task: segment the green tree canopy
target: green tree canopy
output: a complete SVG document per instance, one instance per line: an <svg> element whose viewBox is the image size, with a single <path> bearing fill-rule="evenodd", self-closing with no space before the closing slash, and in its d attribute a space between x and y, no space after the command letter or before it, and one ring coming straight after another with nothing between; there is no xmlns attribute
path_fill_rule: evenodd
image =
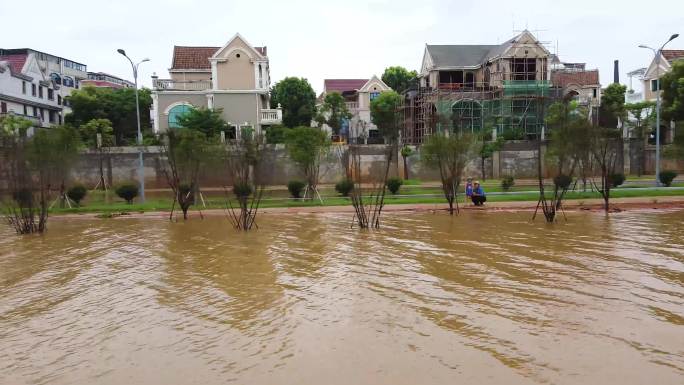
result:
<svg viewBox="0 0 684 385"><path fill-rule="evenodd" d="M306 126L310 125L315 113L315 104L316 96L314 91L306 78L288 77L275 84L271 89L271 106L281 105L283 112L283 125L287 127Z"/></svg>
<svg viewBox="0 0 684 385"><path fill-rule="evenodd" d="M378 128L382 136L391 139L395 139L398 137L400 125L400 113L399 108L401 104L402 98L396 91L390 91L381 93L381 94L371 102L371 120Z"/></svg>
<svg viewBox="0 0 684 385"><path fill-rule="evenodd" d="M478 147L478 139L476 135L469 133L456 133L438 132L429 136L426 141L421 147L421 161L425 163L428 167L435 168L439 171L444 195L449 205L449 211L452 215L454 211L453 203L457 200L458 190L463 174L466 165L476 154Z"/></svg>
<svg viewBox="0 0 684 385"><path fill-rule="evenodd" d="M185 128L194 131L202 132L207 138L216 137L223 131L227 129L228 125L222 117L222 108L212 109L204 107L192 108L189 111L178 117L178 124L181 128Z"/></svg>
<svg viewBox="0 0 684 385"><path fill-rule="evenodd" d="M97 138L99 133L101 139L101 143L102 147L109 147L114 145L114 139L112 123L107 119L92 119L78 128L81 138L81 139L86 146L90 148L98 148Z"/></svg>
<svg viewBox="0 0 684 385"><path fill-rule="evenodd" d="M663 117L668 120L684 121L684 60L678 60L673 63L671 70L668 73L661 77L662 97L662 107Z"/></svg>
<svg viewBox="0 0 684 385"><path fill-rule="evenodd" d="M339 135L343 120L348 119L352 116L347 107L344 97L339 92L333 92L325 96L323 105L321 107L316 120L320 123L325 123L330 127L335 135Z"/></svg>
<svg viewBox="0 0 684 385"><path fill-rule="evenodd" d="M381 78L383 82L384 82L395 91L398 93L402 93L408 89L411 81L417 77L417 73L415 70L409 71L405 68L400 66L393 66L386 68Z"/></svg>
<svg viewBox="0 0 684 385"><path fill-rule="evenodd" d="M310 187L315 189L318 182L318 174L321 156L326 152L329 147L329 139L327 133L318 128L301 126L302 127L296 127L285 132L285 142L288 153L293 162L299 167L304 174Z"/></svg>
<svg viewBox="0 0 684 385"><path fill-rule="evenodd" d="M75 90L68 98L68 102L73 112L66 115L65 122L75 127L79 127L94 119L108 119L112 124L116 145L125 145L131 143L135 143L137 135L137 124L135 98L135 90L131 88L114 89L106 88L98 88L86 86L79 90ZM143 88L139 92L141 124L141 130L151 130L149 115L149 110L152 103L151 90Z"/></svg>
<svg viewBox="0 0 684 385"><path fill-rule="evenodd" d="M618 119L624 121L627 114L625 107L625 98L626 86L618 83L612 83L602 91L599 121L599 125L606 127L617 127L618 123Z"/></svg>

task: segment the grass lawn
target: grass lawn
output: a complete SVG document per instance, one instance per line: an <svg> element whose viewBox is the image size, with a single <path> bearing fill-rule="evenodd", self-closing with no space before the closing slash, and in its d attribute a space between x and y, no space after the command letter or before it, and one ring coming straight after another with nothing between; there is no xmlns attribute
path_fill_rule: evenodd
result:
<svg viewBox="0 0 684 385"><path fill-rule="evenodd" d="M50 212L54 214L65 213L102 213L168 211L172 208L171 192L157 192L153 194L148 194L146 202L129 204L117 197L111 191L106 197L103 191L90 191L81 207L66 208L54 207ZM276 190L270 190L265 193L261 208L288 207L333 206L350 205L350 199L336 195L332 189L325 189L320 192L324 201L323 205L319 200L296 200L288 198L288 191ZM387 195L385 199L386 204L446 203L439 187L423 187L414 185L402 187L398 196ZM684 191L680 189L670 189L664 188L643 190L625 187L612 190L611 198L632 197L684 196ZM527 192L509 194L505 193L489 195L487 200L491 202L524 201L537 201L539 195L529 186L520 186L518 191L529 191ZM225 194L214 192L205 196L205 202L208 209L220 209L226 207ZM570 192L566 193L566 199L575 200L601 198L597 192ZM490 188L488 192L496 192L496 188Z"/></svg>

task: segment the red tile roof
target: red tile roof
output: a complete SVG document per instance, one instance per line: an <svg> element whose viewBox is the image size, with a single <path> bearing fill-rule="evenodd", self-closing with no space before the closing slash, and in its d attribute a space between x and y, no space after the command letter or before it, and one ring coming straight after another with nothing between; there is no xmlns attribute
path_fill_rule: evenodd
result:
<svg viewBox="0 0 684 385"><path fill-rule="evenodd" d="M324 90L326 93L335 92L355 91L361 88L367 83L369 79L324 79Z"/></svg>
<svg viewBox="0 0 684 385"><path fill-rule="evenodd" d="M24 65L27 59L28 55L26 54L12 54L8 55L4 55L0 56L0 61L7 61L13 73L21 74Z"/></svg>
<svg viewBox="0 0 684 385"><path fill-rule="evenodd" d="M677 59L684 59L684 50L662 50L662 53L665 58L669 62L670 62Z"/></svg>
<svg viewBox="0 0 684 385"><path fill-rule="evenodd" d="M576 84L581 86L592 85L599 85L599 74L598 70L589 70L587 71L579 71L575 72L565 71L555 71L551 73L551 83L557 87L566 87L571 84Z"/></svg>
<svg viewBox="0 0 684 385"><path fill-rule="evenodd" d="M208 59L216 53L221 47L202 47L180 46L174 46L174 50L171 69L203 69L210 70L211 66ZM267 47L254 47L261 55L266 56L267 51Z"/></svg>

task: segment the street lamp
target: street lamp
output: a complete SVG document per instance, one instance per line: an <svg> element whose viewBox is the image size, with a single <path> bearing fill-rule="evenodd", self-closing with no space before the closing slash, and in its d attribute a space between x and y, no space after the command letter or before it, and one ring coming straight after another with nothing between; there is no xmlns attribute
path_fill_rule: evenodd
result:
<svg viewBox="0 0 684 385"><path fill-rule="evenodd" d="M661 53L666 44L678 37L680 34L673 34L658 50L645 45L639 45L638 47L652 50L654 54L656 65L656 85L657 83L656 92L656 161L655 169L656 186L660 186L660 178L659 180L660 172L660 119L661 103L660 66L660 59L662 55Z"/></svg>
<svg viewBox="0 0 684 385"><path fill-rule="evenodd" d="M143 138L141 130L141 126L139 104L138 85L137 81L138 73L138 67L141 63L149 61L151 59L146 58L135 64L132 59L126 55L126 52L122 49L118 49L117 52L127 58L131 64L133 72L135 88L136 107L137 127L137 142L139 150L139 169L138 174L140 189L141 202L145 204L145 181L143 155L143 150L142 146L143 142Z"/></svg>

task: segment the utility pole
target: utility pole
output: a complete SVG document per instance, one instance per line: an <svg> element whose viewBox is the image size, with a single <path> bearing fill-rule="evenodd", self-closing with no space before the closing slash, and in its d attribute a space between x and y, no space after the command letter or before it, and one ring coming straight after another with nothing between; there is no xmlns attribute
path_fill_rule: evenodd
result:
<svg viewBox="0 0 684 385"><path fill-rule="evenodd" d="M141 128L140 114L139 103L138 84L137 80L138 76L138 67L141 63L149 61L147 57L136 64L130 57L128 57L123 49L118 49L117 52L127 58L131 64L133 73L135 88L137 127L137 142L139 153L139 167L138 174L141 203L145 203L145 175L144 170L143 147L143 138Z"/></svg>

